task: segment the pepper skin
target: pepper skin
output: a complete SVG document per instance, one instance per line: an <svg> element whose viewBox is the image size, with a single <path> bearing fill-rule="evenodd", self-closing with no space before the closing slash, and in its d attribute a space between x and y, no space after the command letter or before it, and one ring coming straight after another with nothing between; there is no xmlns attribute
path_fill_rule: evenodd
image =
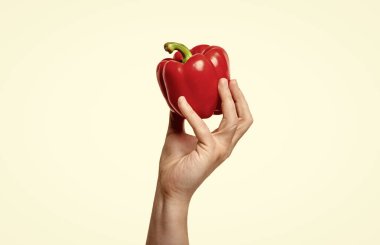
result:
<svg viewBox="0 0 380 245"><path fill-rule="evenodd" d="M177 103L179 97L184 96L197 114L202 118L208 118L215 114L221 114L220 98L218 94L218 82L220 78L226 78L230 81L229 66L229 61L227 53L221 47L202 44L194 47L190 50L183 44L173 42L169 42L164 45L165 50L171 53L175 50L177 50L173 58L168 58L164 59L158 64L156 72L158 82L162 93L170 109L183 117Z"/></svg>

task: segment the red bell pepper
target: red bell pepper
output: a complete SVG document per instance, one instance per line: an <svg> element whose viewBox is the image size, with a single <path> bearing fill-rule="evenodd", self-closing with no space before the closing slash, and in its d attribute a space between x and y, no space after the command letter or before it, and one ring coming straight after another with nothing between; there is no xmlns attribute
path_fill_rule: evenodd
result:
<svg viewBox="0 0 380 245"><path fill-rule="evenodd" d="M183 117L177 103L179 97L184 96L197 114L202 118L207 118L215 114L221 114L220 102L220 98L218 94L218 82L220 78L225 78L229 81L230 80L228 55L223 48L217 46L203 45L196 46L190 50L183 44L173 42L169 42L164 44L164 49L170 53L177 50L173 58L168 58L164 59L158 64L156 72L157 78L161 91L167 102L171 110Z"/></svg>

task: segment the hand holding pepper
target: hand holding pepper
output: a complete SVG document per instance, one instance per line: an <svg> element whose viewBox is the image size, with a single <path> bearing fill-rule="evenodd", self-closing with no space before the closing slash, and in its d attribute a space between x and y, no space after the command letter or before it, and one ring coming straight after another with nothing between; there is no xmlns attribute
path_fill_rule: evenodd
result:
<svg viewBox="0 0 380 245"><path fill-rule="evenodd" d="M169 42L164 45L165 50L171 53L177 50L173 58L167 58L163 60L158 64L156 72L161 91L172 111L183 117L184 116L177 105L177 101L180 96L185 96L188 102L197 114L202 118L207 118L215 114L221 114L220 101L218 94L218 82L220 78L230 79L229 68L229 61L228 56L224 49L218 46L200 45L196 46L190 50L183 44L173 42Z"/></svg>
<svg viewBox="0 0 380 245"><path fill-rule="evenodd" d="M169 125L159 164L159 172L155 196L147 240L146 244L153 245L189 244L187 228L187 218L190 201L193 194L202 183L231 153L236 144L249 128L253 121L248 105L235 79L229 82L225 79L220 79L218 89L221 100L223 117L218 128L212 132L187 101L185 97L180 96L176 105L184 118L174 112L170 112ZM184 119L188 121L196 136L188 135L184 129Z"/></svg>

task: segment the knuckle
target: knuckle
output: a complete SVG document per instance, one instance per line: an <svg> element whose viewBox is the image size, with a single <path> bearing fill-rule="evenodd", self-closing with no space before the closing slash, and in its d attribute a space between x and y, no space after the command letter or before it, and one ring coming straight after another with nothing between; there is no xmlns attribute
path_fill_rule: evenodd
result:
<svg viewBox="0 0 380 245"><path fill-rule="evenodd" d="M231 127L237 128L235 127L237 127L239 123L239 119L236 117L235 117L231 119Z"/></svg>
<svg viewBox="0 0 380 245"><path fill-rule="evenodd" d="M229 158L231 154L231 150L226 150L222 156L222 161L224 161L228 158Z"/></svg>
<svg viewBox="0 0 380 245"><path fill-rule="evenodd" d="M237 129L238 125L238 120L237 118L233 118L229 120L228 127L230 131L235 131Z"/></svg>
<svg viewBox="0 0 380 245"><path fill-rule="evenodd" d="M231 102L233 101L233 98L230 92L229 92L227 93L226 94L226 99Z"/></svg>
<svg viewBox="0 0 380 245"><path fill-rule="evenodd" d="M254 118L251 116L250 115L249 120L249 121L251 125L254 121Z"/></svg>
<svg viewBox="0 0 380 245"><path fill-rule="evenodd" d="M252 116L251 116L246 120L246 124L248 128L253 124L254 120Z"/></svg>
<svg viewBox="0 0 380 245"><path fill-rule="evenodd" d="M230 147L223 145L221 145L217 151L217 156L218 162L222 162L228 158L231 154L232 150L231 151Z"/></svg>
<svg viewBox="0 0 380 245"><path fill-rule="evenodd" d="M187 112L189 117L194 117L195 116L195 112L192 108L188 108Z"/></svg>
<svg viewBox="0 0 380 245"><path fill-rule="evenodd" d="M199 121L198 119L198 127L201 131L203 134L207 135L211 135L211 133L207 125L204 121L200 119Z"/></svg>

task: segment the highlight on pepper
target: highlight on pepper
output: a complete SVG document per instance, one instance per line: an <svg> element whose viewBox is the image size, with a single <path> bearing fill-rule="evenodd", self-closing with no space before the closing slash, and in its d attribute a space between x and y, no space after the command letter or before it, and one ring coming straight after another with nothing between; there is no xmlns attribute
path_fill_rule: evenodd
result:
<svg viewBox="0 0 380 245"><path fill-rule="evenodd" d="M170 55L175 51L173 58L165 58L157 65L156 74L160 89L170 109L176 113L183 117L177 103L179 97L183 95L197 114L202 118L208 118L215 114L221 114L221 104L218 92L218 82L221 77L230 80L229 63L229 59L225 50L218 46L203 44L198 45L190 49L183 44L175 42L166 42L163 47Z"/></svg>

